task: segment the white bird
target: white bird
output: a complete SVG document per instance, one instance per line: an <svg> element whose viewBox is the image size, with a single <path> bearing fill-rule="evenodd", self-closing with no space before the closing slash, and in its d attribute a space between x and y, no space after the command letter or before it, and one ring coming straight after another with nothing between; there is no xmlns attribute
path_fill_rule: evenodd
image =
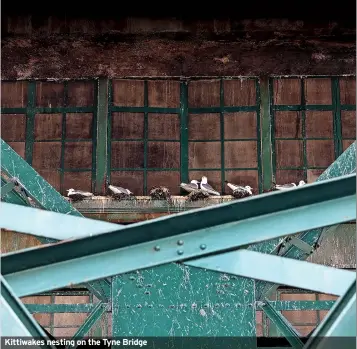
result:
<svg viewBox="0 0 357 349"><path fill-rule="evenodd" d="M93 193L78 190L74 190L73 188L67 190L67 196L71 199L75 201L83 200L84 199L88 199L94 196Z"/></svg>
<svg viewBox="0 0 357 349"><path fill-rule="evenodd" d="M114 186L109 184L108 187L109 190L115 195L119 195L123 194L125 195L129 195L134 194L128 189L127 189L120 187Z"/></svg>
<svg viewBox="0 0 357 349"><path fill-rule="evenodd" d="M287 190L302 186L306 184L303 180L301 180L298 185L297 187L295 183L291 183L282 185L275 185L275 189L278 190Z"/></svg>
<svg viewBox="0 0 357 349"><path fill-rule="evenodd" d="M216 191L208 184L207 177L205 176L203 176L201 180L200 187L200 189L207 192L212 195L220 196L220 193Z"/></svg>
<svg viewBox="0 0 357 349"><path fill-rule="evenodd" d="M187 192L190 193L192 192L200 189L199 185L199 181L195 180L191 180L191 182L189 184L185 183L181 183L180 186L183 189Z"/></svg>
<svg viewBox="0 0 357 349"><path fill-rule="evenodd" d="M233 196L237 198L243 198L254 195L253 194L252 189L250 186L241 186L235 185L226 181L225 182L229 188L233 191Z"/></svg>

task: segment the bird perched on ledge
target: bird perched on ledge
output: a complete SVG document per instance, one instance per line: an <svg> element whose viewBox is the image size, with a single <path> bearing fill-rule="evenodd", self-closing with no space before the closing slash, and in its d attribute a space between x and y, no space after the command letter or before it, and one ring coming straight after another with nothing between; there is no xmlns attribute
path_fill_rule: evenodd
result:
<svg viewBox="0 0 357 349"><path fill-rule="evenodd" d="M196 180L191 180L190 184L182 183L181 182L180 187L189 193L188 197L187 195L188 201L194 202L193 201L203 200L210 196L208 192L201 189L200 188L200 182Z"/></svg>
<svg viewBox="0 0 357 349"><path fill-rule="evenodd" d="M90 199L94 196L93 193L78 190L74 190L73 188L71 188L67 190L67 195L73 202L80 201L86 199Z"/></svg>
<svg viewBox="0 0 357 349"><path fill-rule="evenodd" d="M108 181L107 183L107 187L110 194L114 199L118 200L129 199L134 198L134 194L128 189L111 185Z"/></svg>
<svg viewBox="0 0 357 349"><path fill-rule="evenodd" d="M272 188L268 191L288 190L303 186L303 185L307 184L302 180L300 180L297 186L295 183L291 183L282 185L278 185L274 183L273 184Z"/></svg>
<svg viewBox="0 0 357 349"><path fill-rule="evenodd" d="M149 196L154 200L163 200L170 201L171 199L171 195L169 189L163 186L157 186L159 187L154 187L150 189Z"/></svg>
<svg viewBox="0 0 357 349"><path fill-rule="evenodd" d="M227 181L224 182L228 185L227 186L232 190L232 196L237 199L239 199L251 196L253 195L252 188L249 186L241 186L235 185Z"/></svg>
<svg viewBox="0 0 357 349"><path fill-rule="evenodd" d="M220 195L220 193L216 191L208 184L208 180L206 176L203 176L200 183L200 189L203 191L205 191L211 195L221 196Z"/></svg>
<svg viewBox="0 0 357 349"><path fill-rule="evenodd" d="M188 183L181 183L180 186L183 189L187 192L190 193L194 191L196 191L200 189L199 186L200 182L196 180L191 180L191 182L187 184Z"/></svg>

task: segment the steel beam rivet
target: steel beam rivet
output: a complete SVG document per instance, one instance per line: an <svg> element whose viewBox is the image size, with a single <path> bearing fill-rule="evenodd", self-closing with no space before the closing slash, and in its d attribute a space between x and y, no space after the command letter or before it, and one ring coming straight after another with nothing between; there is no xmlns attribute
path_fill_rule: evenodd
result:
<svg viewBox="0 0 357 349"><path fill-rule="evenodd" d="M180 250L177 251L178 256L179 255L181 255L185 252L184 251L180 249Z"/></svg>
<svg viewBox="0 0 357 349"><path fill-rule="evenodd" d="M205 244L201 244L200 247L201 250L205 250L207 246Z"/></svg>
<svg viewBox="0 0 357 349"><path fill-rule="evenodd" d="M184 243L184 241L182 240L178 240L177 243L179 245L183 245Z"/></svg>
<svg viewBox="0 0 357 349"><path fill-rule="evenodd" d="M156 251L160 251L160 245L159 247L158 245L154 247L155 252Z"/></svg>

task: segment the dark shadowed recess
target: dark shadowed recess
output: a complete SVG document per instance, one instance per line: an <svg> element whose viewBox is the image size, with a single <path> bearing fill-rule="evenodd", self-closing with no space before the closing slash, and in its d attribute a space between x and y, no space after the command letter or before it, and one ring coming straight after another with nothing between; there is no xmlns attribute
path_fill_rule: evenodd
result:
<svg viewBox="0 0 357 349"><path fill-rule="evenodd" d="M96 2L71 1L65 0L50 6L41 1L21 2L6 0L2 3L2 17L8 14L17 15L31 14L39 17L44 16L73 16L77 18L87 18L118 19L130 16L141 16L153 18L159 18L171 16L180 19L211 19L216 18L249 19L283 18L292 19L309 19L313 21L330 20L348 21L355 28L356 0L342 0L337 3L331 3L321 0L281 1L254 1L206 2L201 1L157 2L153 1L145 2L114 2L107 0Z"/></svg>

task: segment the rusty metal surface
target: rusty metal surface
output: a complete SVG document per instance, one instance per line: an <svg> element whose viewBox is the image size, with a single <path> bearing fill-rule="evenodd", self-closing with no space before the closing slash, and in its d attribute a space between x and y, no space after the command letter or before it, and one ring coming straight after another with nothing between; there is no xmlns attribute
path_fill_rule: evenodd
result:
<svg viewBox="0 0 357 349"><path fill-rule="evenodd" d="M356 267L356 224L344 224L337 227L337 229L329 234L327 233L320 246L306 261L340 268L355 269Z"/></svg>
<svg viewBox="0 0 357 349"><path fill-rule="evenodd" d="M57 78L81 78L97 76L115 77L142 76L222 76L281 74L323 74L334 75L355 73L355 28L346 23L278 20L210 20L206 21L198 20L185 21L169 18L158 20L143 18L126 18L118 20L101 20L71 19L67 21L63 18L48 17L37 23L30 16L4 17L2 36L2 79Z"/></svg>
<svg viewBox="0 0 357 349"><path fill-rule="evenodd" d="M251 76L270 74L282 75L301 74L311 75L316 74L334 75L355 73L355 48L345 44L328 44L320 42L307 42L302 46L299 41L283 42L269 42L255 43L250 41L226 42L202 42L197 40L177 42L173 40L145 39L134 42L116 42L116 40L99 42L95 39L58 37L42 39L38 38L28 39L9 38L2 41L2 79L52 78L56 79L71 78L87 78L95 76L104 76L109 78L135 76L186 76L238 76L242 75Z"/></svg>

